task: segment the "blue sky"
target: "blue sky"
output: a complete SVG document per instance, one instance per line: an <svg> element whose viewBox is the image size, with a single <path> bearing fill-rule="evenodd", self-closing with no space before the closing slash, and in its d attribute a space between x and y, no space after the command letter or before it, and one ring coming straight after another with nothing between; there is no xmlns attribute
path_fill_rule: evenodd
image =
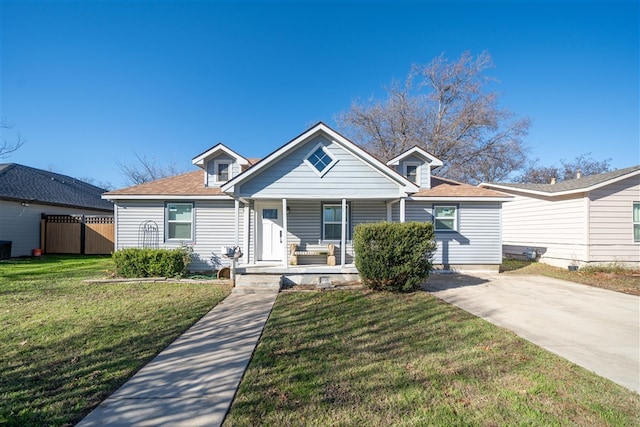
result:
<svg viewBox="0 0 640 427"><path fill-rule="evenodd" d="M117 162L132 162L135 154L189 168L192 158L220 141L246 157L263 157L320 120L335 127L334 117L348 108L353 100L384 96L382 88L394 79L404 79L412 64L426 64L443 52L451 61L467 50L475 55L488 50L496 65L488 74L501 81L493 87L501 93L502 106L533 121L527 141L532 156L546 166L588 152L596 159L611 158L614 169L640 164L639 105L639 1L375 1L282 2L266 1L15 1L1 0L0 18L1 84L0 115L15 126L2 137L11 140L18 131L28 142L3 162L14 162L82 178L88 177L120 187L125 183Z"/></svg>

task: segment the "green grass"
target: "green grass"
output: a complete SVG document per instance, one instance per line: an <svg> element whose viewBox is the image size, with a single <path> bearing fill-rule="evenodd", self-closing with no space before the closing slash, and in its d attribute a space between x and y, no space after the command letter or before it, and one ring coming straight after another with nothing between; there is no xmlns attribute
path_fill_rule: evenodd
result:
<svg viewBox="0 0 640 427"><path fill-rule="evenodd" d="M536 274L574 282L633 295L640 295L640 271L626 268L614 263L606 265L591 265L581 268L576 271L556 267L540 262L535 262L513 259L505 259L501 267L501 272L511 274Z"/></svg>
<svg viewBox="0 0 640 427"><path fill-rule="evenodd" d="M323 293L288 293L279 296L256 351L225 422L225 427L262 425L285 426L311 425L354 426L496 426L509 425L552 426L556 425L623 426L640 425L640 396L544 350L516 336L422 292L402 294L338 291Z"/></svg>
<svg viewBox="0 0 640 427"><path fill-rule="evenodd" d="M85 284L82 279L107 277L114 267L110 257L46 256L39 259L0 261L0 425L17 426L50 426L71 425L77 422L152 358L213 307L229 293L229 287L224 285L173 283L117 284Z"/></svg>

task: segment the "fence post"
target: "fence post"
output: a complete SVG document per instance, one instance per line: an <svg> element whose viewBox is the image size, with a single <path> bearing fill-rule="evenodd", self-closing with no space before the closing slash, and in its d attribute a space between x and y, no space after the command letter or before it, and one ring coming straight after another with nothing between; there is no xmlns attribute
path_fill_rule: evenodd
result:
<svg viewBox="0 0 640 427"><path fill-rule="evenodd" d="M86 231L85 216L84 213L81 217L80 234L80 252L81 254L85 254L86 241Z"/></svg>
<svg viewBox="0 0 640 427"><path fill-rule="evenodd" d="M42 251L42 253L46 253L46 215L45 213L41 213L40 228L40 248Z"/></svg>

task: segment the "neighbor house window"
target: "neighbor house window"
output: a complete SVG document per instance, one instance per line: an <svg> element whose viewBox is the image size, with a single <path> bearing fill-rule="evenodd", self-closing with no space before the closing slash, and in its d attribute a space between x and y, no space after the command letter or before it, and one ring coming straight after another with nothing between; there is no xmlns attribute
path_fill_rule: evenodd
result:
<svg viewBox="0 0 640 427"><path fill-rule="evenodd" d="M340 241L342 236L342 204L324 204L322 208L323 210L322 233L322 239L326 241ZM348 239L349 221L349 206L347 205L346 223L347 237Z"/></svg>
<svg viewBox="0 0 640 427"><path fill-rule="evenodd" d="M321 177L337 162L337 160L326 147L321 144L318 144L311 150L304 160L305 163L312 168L317 175Z"/></svg>
<svg viewBox="0 0 640 427"><path fill-rule="evenodd" d="M231 163L227 161L220 161L215 163L215 173L217 182L224 182L228 181L231 177L230 175L231 171Z"/></svg>
<svg viewBox="0 0 640 427"><path fill-rule="evenodd" d="M168 203L166 209L166 236L167 240L192 240L193 232L193 203Z"/></svg>
<svg viewBox="0 0 640 427"><path fill-rule="evenodd" d="M409 180L414 183L419 184L419 164L417 163L405 163L404 166L404 176Z"/></svg>
<svg viewBox="0 0 640 427"><path fill-rule="evenodd" d="M435 230L440 231L457 231L458 214L457 210L458 210L457 206L434 206L434 220Z"/></svg>
<svg viewBox="0 0 640 427"><path fill-rule="evenodd" d="M633 222L634 242L640 243L640 202L634 202L633 205Z"/></svg>

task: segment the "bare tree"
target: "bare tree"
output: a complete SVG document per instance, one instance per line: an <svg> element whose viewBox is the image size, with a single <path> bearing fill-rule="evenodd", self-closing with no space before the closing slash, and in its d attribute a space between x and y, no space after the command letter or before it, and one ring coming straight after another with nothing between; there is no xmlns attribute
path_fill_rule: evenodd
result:
<svg viewBox="0 0 640 427"><path fill-rule="evenodd" d="M528 118L515 119L514 114L498 107L498 93L486 90L486 85L493 80L483 74L493 66L490 55L484 52L475 58L468 52L464 52L456 62L449 62L442 54L427 65L414 65L404 83L393 82L386 90L387 98L383 101L371 100L367 103L354 102L349 110L339 115L336 120L342 132L371 153L385 160L392 158L414 146L419 146L442 160L444 164L438 175L473 183L503 179L524 166L527 156L527 149L524 143L530 124Z"/></svg>
<svg viewBox="0 0 640 427"><path fill-rule="evenodd" d="M591 157L591 152L577 156L573 161L560 160L560 165L544 166L538 165L538 159L525 168L521 175L517 177L517 182L524 183L530 183L547 184L551 183L552 179L558 182L577 178L579 173L580 176L587 176L611 171L610 161L613 159L596 160Z"/></svg>
<svg viewBox="0 0 640 427"><path fill-rule="evenodd" d="M13 125L8 124L4 119L0 119L0 132L1 137L0 150L0 158L5 158L9 157L12 153L16 151L26 142L19 133L15 137L12 141L5 139L5 134L6 130L12 129Z"/></svg>
<svg viewBox="0 0 640 427"><path fill-rule="evenodd" d="M163 165L158 165L156 160L134 154L139 163L134 164L130 164L118 161L118 164L122 175L127 183L131 185L136 185L162 178L181 174L186 172L186 168L180 168L173 164Z"/></svg>

